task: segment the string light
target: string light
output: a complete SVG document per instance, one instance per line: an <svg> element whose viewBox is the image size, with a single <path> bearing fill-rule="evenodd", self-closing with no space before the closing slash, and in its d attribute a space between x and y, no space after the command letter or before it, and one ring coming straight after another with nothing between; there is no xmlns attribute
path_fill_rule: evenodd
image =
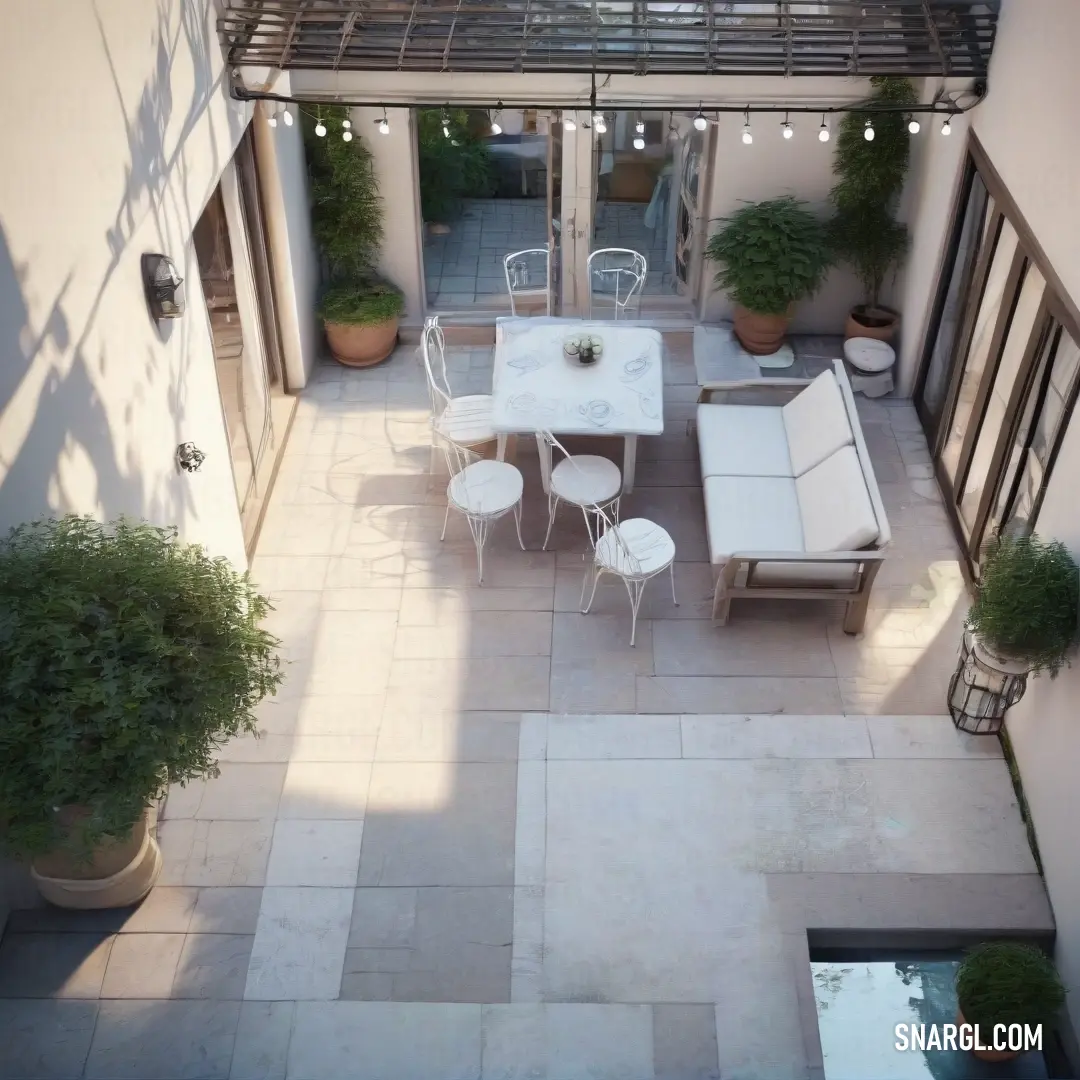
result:
<svg viewBox="0 0 1080 1080"><path fill-rule="evenodd" d="M348 142L352 141L353 137L353 132L347 129L343 131L342 137L343 141Z"/></svg>
<svg viewBox="0 0 1080 1080"><path fill-rule="evenodd" d="M276 110L268 112L267 119L268 126L272 128L276 128L278 123Z"/></svg>
<svg viewBox="0 0 1080 1080"><path fill-rule="evenodd" d="M382 135L389 135L390 131L390 127L386 110L384 106L383 117L377 121L377 126L378 132Z"/></svg>
<svg viewBox="0 0 1080 1080"><path fill-rule="evenodd" d="M947 136L951 134L951 123L949 118L946 118L943 123L941 129L941 135Z"/></svg>
<svg viewBox="0 0 1080 1080"><path fill-rule="evenodd" d="M635 127L636 134L644 134L646 129L645 123L640 113L639 112Z"/></svg>
<svg viewBox="0 0 1080 1080"><path fill-rule="evenodd" d="M320 138L325 137L327 133L327 129L321 117L321 109L317 115L317 121L314 130L315 135Z"/></svg>
<svg viewBox="0 0 1080 1080"><path fill-rule="evenodd" d="M441 118L442 130L445 139L450 139L451 135L450 124L450 118L448 106L443 110Z"/></svg>
<svg viewBox="0 0 1080 1080"><path fill-rule="evenodd" d="M868 118L865 122L863 134L866 141L873 141L875 137L875 132L873 127L872 120Z"/></svg>
<svg viewBox="0 0 1080 1080"><path fill-rule="evenodd" d="M598 113L594 118L594 128L598 134L604 134L607 130L606 120L603 113Z"/></svg>
<svg viewBox="0 0 1080 1080"><path fill-rule="evenodd" d="M701 107L701 103L699 103L699 111L693 120L693 125L695 129L702 132L706 130L708 122L706 117L703 112Z"/></svg>
<svg viewBox="0 0 1080 1080"><path fill-rule="evenodd" d="M750 145L753 141L753 137L750 125L749 109L746 109L744 115L744 125L741 138L744 145Z"/></svg>
<svg viewBox="0 0 1080 1080"><path fill-rule="evenodd" d="M830 132L825 117L824 112L822 115L822 121L818 133L818 140L822 143L827 143L830 138Z"/></svg>
<svg viewBox="0 0 1080 1080"><path fill-rule="evenodd" d="M571 114L567 113L563 118L563 124L564 130L571 132L575 131L577 127L576 121Z"/></svg>
<svg viewBox="0 0 1080 1080"><path fill-rule="evenodd" d="M921 125L918 119L913 116L914 115L909 114L907 124L907 129L910 134L915 135L919 133L921 129Z"/></svg>
<svg viewBox="0 0 1080 1080"><path fill-rule="evenodd" d="M788 113L785 113L785 118L782 125L782 135L785 140L789 140L794 136L793 127L788 117Z"/></svg>
<svg viewBox="0 0 1080 1080"><path fill-rule="evenodd" d="M293 126L294 120L292 113L286 105L282 111L282 118L285 126L289 127Z"/></svg>
<svg viewBox="0 0 1080 1080"><path fill-rule="evenodd" d="M490 126L491 133L496 136L503 134L503 129L498 120L498 117L502 109L502 102L498 101L494 116L491 121Z"/></svg>

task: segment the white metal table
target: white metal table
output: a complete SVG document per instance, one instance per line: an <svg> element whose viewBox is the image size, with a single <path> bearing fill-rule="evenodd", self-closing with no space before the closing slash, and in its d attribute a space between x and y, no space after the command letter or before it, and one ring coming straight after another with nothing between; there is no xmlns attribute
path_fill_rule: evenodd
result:
<svg viewBox="0 0 1080 1080"><path fill-rule="evenodd" d="M493 388L493 429L500 434L500 457L505 449L505 435L548 431L556 435L620 435L624 438L623 493L632 491L635 477L637 436L663 433L663 342L659 331L627 324L541 317L497 319ZM603 340L603 354L593 365L583 366L565 356L562 345L567 337L587 334ZM549 492L551 465L550 445L538 434L544 492Z"/></svg>

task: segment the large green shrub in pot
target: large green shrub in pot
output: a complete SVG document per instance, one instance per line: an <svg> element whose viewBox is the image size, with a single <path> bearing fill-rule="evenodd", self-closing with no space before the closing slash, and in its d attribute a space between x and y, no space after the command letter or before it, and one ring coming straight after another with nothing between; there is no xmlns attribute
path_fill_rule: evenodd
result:
<svg viewBox="0 0 1080 1080"><path fill-rule="evenodd" d="M494 189L494 177L489 147L470 127L468 111L463 110L420 109L417 113L418 175L423 220L430 224L445 224L460 215L463 198L480 198L490 196Z"/></svg>
<svg viewBox="0 0 1080 1080"><path fill-rule="evenodd" d="M966 1023L979 1025L983 1042L991 1039L994 1026L998 1024L1038 1025L1050 1023L1065 1001L1065 990L1052 962L1045 952L1033 945L1001 940L977 946L966 955L957 974L957 993L960 1010Z"/></svg>
<svg viewBox="0 0 1080 1080"><path fill-rule="evenodd" d="M375 275L360 279L355 278L337 282L326 289L320 302L319 312L325 321L347 325L367 327L374 326L399 317L404 311L404 299L399 289Z"/></svg>
<svg viewBox="0 0 1080 1080"><path fill-rule="evenodd" d="M149 803L161 794L165 785L217 774L215 756L221 744L240 733L255 731L254 707L280 684L277 641L259 625L270 608L267 600L225 560L210 558L200 547L179 543L176 531L122 520L108 525L83 517L71 516L19 526L0 542L0 839L13 854L30 858L64 847L84 856L105 839L129 833ZM82 809L76 830L67 829L58 812L74 806Z"/></svg>
<svg viewBox="0 0 1080 1080"><path fill-rule="evenodd" d="M876 111L870 109L849 111L839 123L833 167L837 180L829 195L835 211L829 226L829 238L837 258L851 267L864 289L864 302L854 309L848 335L891 337L896 325L896 314L881 308L881 294L886 277L904 255L908 245L907 228L894 216L907 174L911 142L907 127L908 118L903 111ZM867 104L902 108L916 103L918 94L906 79L882 76L871 79L875 91ZM873 125L874 140L865 139L867 120Z"/></svg>
<svg viewBox="0 0 1080 1080"><path fill-rule="evenodd" d="M1066 662L1076 643L1080 585L1077 564L1062 543L1043 540L1036 536L1015 537L1003 534L987 544L980 566L980 582L966 623L983 646L999 656L1027 664L1032 673L1048 671L1053 678Z"/></svg>
<svg viewBox="0 0 1080 1080"><path fill-rule="evenodd" d="M728 294L736 306L736 333L750 352L775 351L782 339L792 305L816 292L822 285L831 262L831 256L823 223L802 201L787 196L745 205L719 221L720 228L710 237L705 256L721 265L714 279ZM765 328L761 333L776 335L775 342L758 339L759 324ZM759 318L756 324L740 318L740 309Z"/></svg>

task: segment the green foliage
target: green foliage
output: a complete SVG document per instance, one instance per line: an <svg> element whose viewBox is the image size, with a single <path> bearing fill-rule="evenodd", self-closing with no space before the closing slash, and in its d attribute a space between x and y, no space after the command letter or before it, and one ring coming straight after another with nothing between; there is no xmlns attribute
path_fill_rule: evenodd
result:
<svg viewBox="0 0 1080 1080"><path fill-rule="evenodd" d="M1003 534L987 545L981 564L981 579L974 602L967 616L967 626L993 650L1029 663L1034 674L1047 669L1054 678L1066 660L1076 641L1080 582L1077 565L1063 543L1042 541L1038 536L1014 537Z"/></svg>
<svg viewBox="0 0 1080 1080"><path fill-rule="evenodd" d="M1039 1024L1051 1022L1065 1000L1065 990L1050 958L1035 946L1013 942L1002 941L980 945L971 950L962 962L957 978L958 1001L966 1022L980 1025L986 1032L996 1024Z"/></svg>
<svg viewBox="0 0 1080 1080"><path fill-rule="evenodd" d="M452 110L445 114L442 109L422 109L417 112L418 136L418 170L422 215L425 222L446 223L459 215L463 197L488 197L494 190L494 177L489 147L469 129L467 110ZM443 133L444 119L448 119L449 139Z"/></svg>
<svg viewBox="0 0 1080 1080"><path fill-rule="evenodd" d="M320 304L319 313L326 322L359 326L374 326L398 317L404 312L404 298L399 289L375 276L370 275L360 278L344 279L333 284L325 291Z"/></svg>
<svg viewBox="0 0 1080 1080"><path fill-rule="evenodd" d="M820 288L830 264L830 254L824 225L801 201L789 196L743 206L720 221L721 228L709 239L705 257L722 264L715 276L716 283L727 291L733 301L753 313L765 315L784 314L791 303L814 293Z"/></svg>
<svg viewBox="0 0 1080 1080"><path fill-rule="evenodd" d="M211 559L200 547L178 543L176 531L123 520L107 525L88 518L70 516L18 526L0 541L0 767L0 840L14 853L31 858L64 845L56 810L77 805L89 811L78 836L69 838L69 848L83 855L104 836L124 836L165 784L216 774L215 750L239 732L255 732L254 706L280 684L277 641L259 626L271 605L225 559Z"/></svg>
<svg viewBox="0 0 1080 1080"><path fill-rule="evenodd" d="M857 110L845 115L839 125L833 168L837 180L829 196L836 212L829 226L830 241L837 257L851 266L863 284L868 305L877 307L884 279L907 250L907 229L895 219L895 211L905 180L909 162L910 137L906 129L907 117L903 112L877 112ZM878 105L913 105L918 97L908 80L894 77L876 77L871 80L875 92L869 102ZM866 120L872 120L875 138L868 142L864 136Z"/></svg>
<svg viewBox="0 0 1080 1080"><path fill-rule="evenodd" d="M317 243L328 264L332 278L362 274L377 262L383 239L382 203L373 169L371 152L358 134L350 143L340 139L341 122L349 116L348 108L321 106L319 114L330 130L325 137L319 138L314 133L315 120L304 115L304 136L312 203L312 228Z"/></svg>

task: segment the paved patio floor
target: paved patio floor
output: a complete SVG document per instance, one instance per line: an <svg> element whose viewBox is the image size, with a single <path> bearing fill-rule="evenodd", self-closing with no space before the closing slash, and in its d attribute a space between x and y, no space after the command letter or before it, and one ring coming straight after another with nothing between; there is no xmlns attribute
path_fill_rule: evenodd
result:
<svg viewBox="0 0 1080 1080"><path fill-rule="evenodd" d="M709 624L711 588L691 420L696 394L688 335L668 340L665 435L642 441L636 488L623 513L653 517L676 539L678 608L659 582L647 588L636 648L630 649L628 599L617 583L602 587L593 614L577 611L586 541L581 518L562 512L548 552L539 551L547 519L534 446L517 447L526 482L524 554L507 519L493 533L485 587L477 588L472 540L459 520L440 544L445 481L430 471L426 389L412 347L367 373L325 365L301 401L251 572L277 603L270 622L292 664L280 695L260 708L264 736L224 747L220 778L170 792L159 832L166 863L161 883L138 910L76 914L35 907L12 912L0 951L0 1077L267 1078L622 1080L790 1080L821 1076L806 928L1047 931L1053 923L997 742L958 736L943 711L965 600L954 548L914 412L907 402L859 402L895 541L877 584L865 634L847 638L831 605L736 605L727 628ZM458 393L490 387L491 349L452 349L451 370ZM804 368L822 361L802 344Z"/></svg>

